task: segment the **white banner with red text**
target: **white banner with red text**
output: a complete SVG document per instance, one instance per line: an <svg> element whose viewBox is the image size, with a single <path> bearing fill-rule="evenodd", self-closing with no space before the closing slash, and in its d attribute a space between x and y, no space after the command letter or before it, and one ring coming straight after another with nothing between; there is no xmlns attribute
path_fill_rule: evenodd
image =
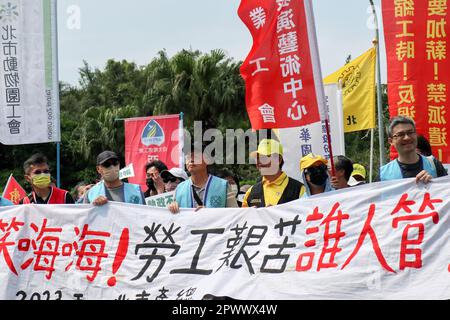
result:
<svg viewBox="0 0 450 320"><path fill-rule="evenodd" d="M224 296L239 299L450 299L450 260L449 177L442 177L427 185L417 185L413 179L374 183L299 200L279 206L259 209L252 208L202 209L197 212L187 209L174 216L166 209L110 202L101 208L87 205L30 205L0 208L0 299L43 300L71 299L174 300L192 299L199 300L207 295Z"/></svg>

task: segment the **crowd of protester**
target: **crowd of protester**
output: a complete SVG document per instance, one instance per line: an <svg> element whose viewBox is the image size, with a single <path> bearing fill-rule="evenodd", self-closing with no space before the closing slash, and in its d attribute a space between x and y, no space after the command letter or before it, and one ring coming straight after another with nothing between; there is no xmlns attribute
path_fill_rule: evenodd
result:
<svg viewBox="0 0 450 320"><path fill-rule="evenodd" d="M254 185L241 185L237 175L225 168L214 175L210 173L208 163L212 162L206 156L202 145L193 145L185 154L186 171L176 167L170 169L161 161L151 161L145 165L147 191L143 192L140 185L125 182L119 179L120 159L116 153L108 150L100 153L97 157L97 172L100 178L93 183L81 182L75 186L73 197L69 191L57 188L52 179L47 158L41 154L34 154L23 164L24 176L32 190L19 204L92 204L98 206L105 205L109 200L134 204L146 204L145 198L169 192L174 192L174 201L167 206L172 214L180 213L180 208L193 208L197 211L202 208L249 207L259 208L273 206L335 190L346 188L354 188L366 183L366 171L363 165L356 163L343 155L333 157L334 168L330 168L330 162L320 155L309 154L300 159L299 167L302 182L288 176L283 170L283 147L280 142L274 139L263 139L256 150L249 155L255 159L260 178ZM439 160L432 155L430 145L425 137L417 134L414 121L403 116L393 118L389 127L388 143L398 151L398 157L381 168L375 181L383 181L406 178L415 178L416 182L428 183L434 178L447 175L447 171ZM9 200L0 197L0 206L13 205Z"/></svg>

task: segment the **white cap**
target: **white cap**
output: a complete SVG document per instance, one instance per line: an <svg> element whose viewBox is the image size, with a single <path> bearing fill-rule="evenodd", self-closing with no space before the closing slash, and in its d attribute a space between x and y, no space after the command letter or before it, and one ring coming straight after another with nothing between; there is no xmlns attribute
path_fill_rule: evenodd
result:
<svg viewBox="0 0 450 320"><path fill-rule="evenodd" d="M185 179L183 180L188 180L189 178L187 174L183 169L175 167L176 168L172 168L169 170L163 170L160 174L161 178L164 178L164 176L171 175L175 177Z"/></svg>

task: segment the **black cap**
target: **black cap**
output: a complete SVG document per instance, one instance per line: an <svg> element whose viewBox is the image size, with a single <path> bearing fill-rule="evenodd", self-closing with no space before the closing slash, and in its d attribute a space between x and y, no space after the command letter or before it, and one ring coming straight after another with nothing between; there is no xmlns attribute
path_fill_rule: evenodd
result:
<svg viewBox="0 0 450 320"><path fill-rule="evenodd" d="M97 157L97 165L101 165L102 164L108 160L113 159L120 160L116 153L112 151L102 151Z"/></svg>

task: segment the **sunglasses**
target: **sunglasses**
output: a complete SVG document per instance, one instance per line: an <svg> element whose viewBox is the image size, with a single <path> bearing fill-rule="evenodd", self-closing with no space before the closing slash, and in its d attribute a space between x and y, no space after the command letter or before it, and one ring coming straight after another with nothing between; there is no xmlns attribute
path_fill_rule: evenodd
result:
<svg viewBox="0 0 450 320"><path fill-rule="evenodd" d="M50 172L50 170L46 169L44 170L37 170L32 172L32 174L36 175L45 174L49 174Z"/></svg>
<svg viewBox="0 0 450 320"><path fill-rule="evenodd" d="M163 183L167 183L169 182L173 183L176 182L177 178L175 177L171 177L163 179Z"/></svg>
<svg viewBox="0 0 450 320"><path fill-rule="evenodd" d="M111 166L116 166L120 163L119 162L118 160L110 160L112 161L107 161L104 163L100 165L105 168L109 168Z"/></svg>

